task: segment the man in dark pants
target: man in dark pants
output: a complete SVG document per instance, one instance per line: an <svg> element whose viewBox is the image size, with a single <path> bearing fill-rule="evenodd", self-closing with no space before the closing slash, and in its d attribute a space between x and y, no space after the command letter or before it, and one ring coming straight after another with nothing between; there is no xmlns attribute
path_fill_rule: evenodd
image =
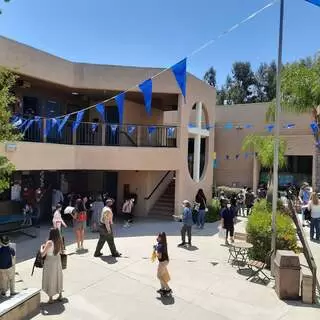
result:
<svg viewBox="0 0 320 320"><path fill-rule="evenodd" d="M182 243L178 245L180 247L185 246L186 242L185 241L186 232L188 236L188 245L191 246L191 236L193 221L191 205L189 201L188 200L184 200L183 203L183 207L184 207L182 220L183 224L181 231L181 233Z"/></svg>
<svg viewBox="0 0 320 320"><path fill-rule="evenodd" d="M100 237L94 254L95 257L99 257L103 255L101 251L105 243L106 242L107 242L110 250L113 257L120 257L121 255L117 250L114 242L113 229L112 231L113 219L113 213L111 208L113 204L113 199L107 199L106 201L106 205L103 209L101 214L99 228Z"/></svg>

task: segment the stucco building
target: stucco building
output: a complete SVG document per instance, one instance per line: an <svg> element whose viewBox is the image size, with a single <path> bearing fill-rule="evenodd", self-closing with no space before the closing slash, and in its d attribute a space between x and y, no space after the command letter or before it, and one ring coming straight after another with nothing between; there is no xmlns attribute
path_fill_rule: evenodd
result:
<svg viewBox="0 0 320 320"><path fill-rule="evenodd" d="M60 188L65 194L71 192L88 193L107 192L116 199L119 208L126 193L135 193L137 197L136 215L171 214L179 210L183 199L193 199L198 188L203 188L208 197L211 197L213 170L211 163L211 155L214 150L214 130L206 130L203 137L202 150L206 155L201 167L193 164L193 154L188 155L188 146L189 136L199 141L198 132L189 132L188 125L192 108L198 106L202 120L207 123L215 123L215 90L189 73L187 77L187 97L185 102L170 70L153 79L152 115L148 115L145 110L143 95L137 87L126 93L123 118L123 124L119 124L119 114L114 100L105 104L107 123L101 122L97 111L93 108L85 112L83 120L76 132L72 132L72 116L62 131L61 137L54 129L47 136L44 134L46 122L43 118L41 126L33 125L25 133L24 140L13 144L4 144L0 146L0 152L9 158L16 167L14 180L31 181L36 188L45 182L47 188ZM15 93L19 101L13 110L27 117L33 116L53 117L79 110L109 98L140 83L158 73L160 69L74 63L0 36L0 65L15 71L20 76L15 88ZM164 124L164 114L174 109L179 117L176 126ZM7 210L9 193L2 195L2 210ZM193 170L189 171L189 167L195 170L195 174L200 177L193 179ZM94 131L91 123L98 123ZM118 124L116 131L112 129L114 124ZM199 160L200 152L195 158Z"/></svg>

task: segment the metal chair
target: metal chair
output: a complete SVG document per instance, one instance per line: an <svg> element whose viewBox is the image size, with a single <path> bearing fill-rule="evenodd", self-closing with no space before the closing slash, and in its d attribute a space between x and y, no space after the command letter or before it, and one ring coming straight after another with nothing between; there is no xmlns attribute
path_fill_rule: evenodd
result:
<svg viewBox="0 0 320 320"><path fill-rule="evenodd" d="M271 278L265 274L264 270L268 263L272 255L273 251L274 250L272 250L267 253L267 254L264 262L256 260L249 260L247 263L248 268L250 269L252 273L247 279L248 280L253 279L251 278L258 277L261 281L265 282L266 280L270 282Z"/></svg>

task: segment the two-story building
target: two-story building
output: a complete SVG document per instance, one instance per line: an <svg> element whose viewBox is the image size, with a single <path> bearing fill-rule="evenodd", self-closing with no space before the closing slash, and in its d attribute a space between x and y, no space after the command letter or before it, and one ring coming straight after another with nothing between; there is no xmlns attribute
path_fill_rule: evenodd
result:
<svg viewBox="0 0 320 320"><path fill-rule="evenodd" d="M72 123L75 119L72 115L59 135L55 129L46 133L46 119L74 112L108 99L140 83L158 73L161 69L74 63L0 36L0 65L14 71L19 77L14 91L18 99L14 112L27 117L39 116L44 118L38 123L34 123L25 133L23 140L13 144L4 144L0 146L0 152L9 158L16 168L13 179L37 187L43 184L48 191L58 187L65 195L71 192L82 193L108 193L116 199L119 208L126 194L134 192L137 196L136 214L141 216L154 215L171 215L179 210L183 199L193 199L198 189L203 188L207 196L211 198L213 176L212 155L214 148L214 130L210 130L210 124L214 124L215 90L191 74L187 74L187 94L185 102L170 69L153 79L152 111L150 115L146 112L142 93L136 88L126 92L122 124L120 123L116 102L112 100L105 104L106 122L101 121L101 117L94 107L86 111L83 120L76 131L72 131ZM174 125L164 123L164 114L168 111L178 111L178 122ZM190 115L193 108L198 112L198 126L190 127ZM3 201L10 199L9 194L1 196Z"/></svg>

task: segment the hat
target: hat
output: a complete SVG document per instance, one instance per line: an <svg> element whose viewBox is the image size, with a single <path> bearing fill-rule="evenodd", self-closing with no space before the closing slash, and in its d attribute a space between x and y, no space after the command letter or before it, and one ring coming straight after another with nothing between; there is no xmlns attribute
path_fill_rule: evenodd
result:
<svg viewBox="0 0 320 320"><path fill-rule="evenodd" d="M191 203L187 200L185 200L181 203L185 204L189 204Z"/></svg>
<svg viewBox="0 0 320 320"><path fill-rule="evenodd" d="M10 241L9 240L8 236L2 236L0 242L1 240L1 245L6 246L8 246Z"/></svg>

